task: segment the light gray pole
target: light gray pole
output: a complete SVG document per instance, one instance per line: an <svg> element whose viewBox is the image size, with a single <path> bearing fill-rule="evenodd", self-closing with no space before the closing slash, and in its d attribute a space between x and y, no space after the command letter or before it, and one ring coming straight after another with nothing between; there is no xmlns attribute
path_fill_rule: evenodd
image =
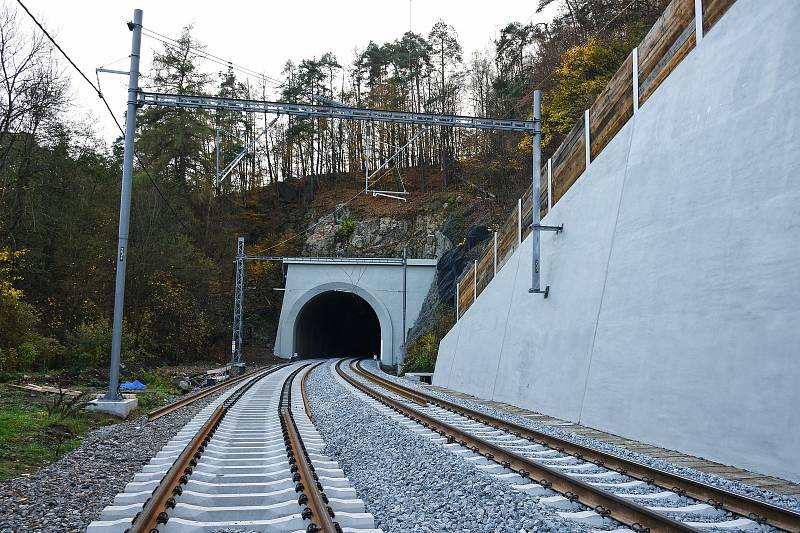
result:
<svg viewBox="0 0 800 533"><path fill-rule="evenodd" d="M119 224L114 308L111 359L109 377L109 387L105 399L114 401L122 399L118 391L124 300L126 265L131 197L135 134L142 21L143 15L142 10L135 9L133 23L128 25L132 33L132 44L130 61L128 99L125 136Z"/></svg>
<svg viewBox="0 0 800 533"><path fill-rule="evenodd" d="M403 311L402 316L403 342L401 352L402 357L404 358L406 350L407 333L406 328L406 318L407 296L407 247L404 247L403 252L403 274L402 307ZM396 376L400 375L402 359L398 359L396 366Z"/></svg>
<svg viewBox="0 0 800 533"><path fill-rule="evenodd" d="M542 133L541 114L541 92L537 89L534 93L534 104L533 109L535 129L533 134L532 179L532 213L531 217L532 261L532 283L528 293L543 294L546 299L549 294L549 285L541 290L540 279L541 256L540 249L540 231L552 231L558 233L563 232L563 224L558 226L541 226L540 221L541 202L540 197L541 163L541 137ZM551 171L548 165L548 177ZM521 219L521 210L519 216Z"/></svg>
<svg viewBox="0 0 800 533"><path fill-rule="evenodd" d="M213 187L214 185L214 193L219 194L220 192L220 185L219 181L220 177L220 165L221 161L220 154L220 116L218 110L216 114L215 125L215 177Z"/></svg>
<svg viewBox="0 0 800 533"><path fill-rule="evenodd" d="M540 222L540 182L541 156L541 94L539 90L534 91L533 119L536 124L533 136L532 149L533 153L532 158L532 231L531 235L532 239L532 255L533 263L531 292L540 292L540 233L537 229Z"/></svg>

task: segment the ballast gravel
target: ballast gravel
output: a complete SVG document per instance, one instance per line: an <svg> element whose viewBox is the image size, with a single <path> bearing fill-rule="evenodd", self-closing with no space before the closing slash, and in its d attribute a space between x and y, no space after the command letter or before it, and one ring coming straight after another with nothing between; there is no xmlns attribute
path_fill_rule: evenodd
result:
<svg viewBox="0 0 800 533"><path fill-rule="evenodd" d="M41 469L31 476L13 479L0 483L0 533L62 533L83 532L90 522L98 517L103 508L111 503L115 497L134 476L192 417L221 393L215 393L175 412L148 423L146 416L94 430L84 436L80 445L56 462Z"/></svg>
<svg viewBox="0 0 800 533"><path fill-rule="evenodd" d="M601 451L632 460L734 492L800 512L800 499L779 494L757 487L678 465L667 461L638 453L597 439L586 437L503 411L472 401L459 398L433 389L413 381L388 374L379 369L375 361L367 360L363 365L365 369L404 386L416 389L441 399L479 411L516 424Z"/></svg>
<svg viewBox="0 0 800 533"><path fill-rule="evenodd" d="M402 426L353 394L332 375L332 365L324 364L312 373L307 383L307 389L316 427L326 442L325 452L336 459L367 508L376 517L376 526L387 532L507 532L556 531L563 532L588 531L588 527L558 517L555 510L538 505L534 497L511 489L509 485L483 472L430 440Z"/></svg>

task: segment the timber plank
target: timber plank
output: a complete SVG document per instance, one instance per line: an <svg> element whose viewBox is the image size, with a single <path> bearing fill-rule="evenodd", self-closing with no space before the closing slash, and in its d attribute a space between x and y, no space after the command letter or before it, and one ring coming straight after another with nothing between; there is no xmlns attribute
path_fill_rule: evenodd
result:
<svg viewBox="0 0 800 533"><path fill-rule="evenodd" d="M684 28L683 32L664 56L651 72L649 76L640 84L640 105L643 105L646 101L691 50L695 48L694 27L693 23Z"/></svg>
<svg viewBox="0 0 800 533"><path fill-rule="evenodd" d="M735 2L737 0L703 0L703 23L704 33L707 33L720 19Z"/></svg>
<svg viewBox="0 0 800 533"><path fill-rule="evenodd" d="M582 116L576 123L553 157L554 202L561 198L564 194L584 171L586 166L585 155L584 121Z"/></svg>
<svg viewBox="0 0 800 533"><path fill-rule="evenodd" d="M633 115L632 73L633 57L631 53L622 64L611 79L606 87L589 109L590 121L591 157L593 161L603 149L622 128Z"/></svg>
<svg viewBox="0 0 800 533"><path fill-rule="evenodd" d="M666 8L642 41L639 46L639 82L648 78L651 73L662 60L674 43L694 19L694 0L673 0Z"/></svg>

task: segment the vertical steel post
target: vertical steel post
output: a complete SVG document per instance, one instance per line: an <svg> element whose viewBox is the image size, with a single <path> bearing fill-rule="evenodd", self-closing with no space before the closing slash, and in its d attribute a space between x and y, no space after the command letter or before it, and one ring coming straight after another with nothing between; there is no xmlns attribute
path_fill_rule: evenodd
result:
<svg viewBox="0 0 800 533"><path fill-rule="evenodd" d="M541 93L537 89L534 93L533 118L536 128L533 134L532 175L532 230L531 234L532 244L532 279L531 292L540 292L540 232L538 228L540 221L540 185L541 163Z"/></svg>
<svg viewBox="0 0 800 533"><path fill-rule="evenodd" d="M477 298L477 260L474 260L473 277L473 302L475 302Z"/></svg>
<svg viewBox="0 0 800 533"><path fill-rule="evenodd" d="M406 344L407 340L406 321L407 297L407 247L403 247L403 299L402 304L403 313L402 317L403 337L403 341L401 353L401 358L398 358L396 366L396 375L400 376L401 365L406 353Z"/></svg>
<svg viewBox="0 0 800 533"><path fill-rule="evenodd" d="M703 9L702 0L694 0L695 12L695 26L696 42L696 46L699 46L700 42L704 38L703 17Z"/></svg>
<svg viewBox="0 0 800 533"><path fill-rule="evenodd" d="M237 243L237 251L235 263L234 311L233 316L232 341L232 348L231 365L241 365L243 322L243 306L245 249L244 248L245 241L244 237L239 237Z"/></svg>
<svg viewBox="0 0 800 533"><path fill-rule="evenodd" d="M552 207L552 160L550 157L547 162L547 196L548 214Z"/></svg>
<svg viewBox="0 0 800 533"><path fill-rule="evenodd" d="M519 247L522 241L522 200L520 197L517 204L517 243Z"/></svg>
<svg viewBox="0 0 800 533"><path fill-rule="evenodd" d="M124 303L125 280L131 197L136 122L139 69L143 12L139 9L135 9L133 23L129 25L132 35L127 109L119 219L116 273L111 355L108 392L105 396L106 400L120 400L121 396L118 391Z"/></svg>
<svg viewBox="0 0 800 533"><path fill-rule="evenodd" d="M364 148L365 170L365 194L368 194L369 188L368 189L369 167L369 162L371 151L369 145L370 138L369 137L369 125L370 124L366 123L364 129Z"/></svg>
<svg viewBox="0 0 800 533"><path fill-rule="evenodd" d="M590 123L590 113L588 109L584 113L584 124L585 160L585 168L587 171L591 162L591 146Z"/></svg>
<svg viewBox="0 0 800 533"><path fill-rule="evenodd" d="M459 303L460 303L459 299L460 293L459 295L460 289L460 280L457 278L455 282L455 306L456 318L456 322L458 322L459 318Z"/></svg>
<svg viewBox="0 0 800 533"><path fill-rule="evenodd" d="M216 114L215 127L215 170L214 187L217 194L219 194L219 189L220 185L219 181L220 175L220 166L221 162L220 151L220 115L218 110Z"/></svg>
<svg viewBox="0 0 800 533"><path fill-rule="evenodd" d="M494 272L494 276L496 276L497 272L498 259L497 255L498 247L498 232L495 230L493 238L493 260Z"/></svg>
<svg viewBox="0 0 800 533"><path fill-rule="evenodd" d="M633 105L633 115L637 113L639 106L639 70L638 47L635 47L632 52L632 83Z"/></svg>

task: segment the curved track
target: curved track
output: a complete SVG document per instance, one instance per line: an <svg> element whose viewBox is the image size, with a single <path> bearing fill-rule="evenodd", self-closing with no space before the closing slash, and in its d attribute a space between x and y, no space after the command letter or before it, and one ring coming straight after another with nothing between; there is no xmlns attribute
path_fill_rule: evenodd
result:
<svg viewBox="0 0 800 533"><path fill-rule="evenodd" d="M238 377L228 379L223 382L211 386L166 405L153 410L148 413L148 423L177 410L205 397L231 386L244 382L255 377L260 377L273 372L285 366L285 364L271 367L267 369L260 369Z"/></svg>
<svg viewBox="0 0 800 533"><path fill-rule="evenodd" d="M635 531L695 531L712 528L734 531L770 528L765 525L788 531L800 531L800 514L792 511L623 458L602 452L520 426L404 386L368 371L353 359L347 372L342 368L343 360L336 365L339 375L356 388L419 423L445 436L453 450L466 448L496 462L508 473L516 472L529 481L514 488L545 495L552 489L560 494L543 497L546 503L557 506L576 500L589 508L581 513L562 513L562 515L591 523L604 517L611 517ZM369 380L370 386L364 385L363 380Z"/></svg>

